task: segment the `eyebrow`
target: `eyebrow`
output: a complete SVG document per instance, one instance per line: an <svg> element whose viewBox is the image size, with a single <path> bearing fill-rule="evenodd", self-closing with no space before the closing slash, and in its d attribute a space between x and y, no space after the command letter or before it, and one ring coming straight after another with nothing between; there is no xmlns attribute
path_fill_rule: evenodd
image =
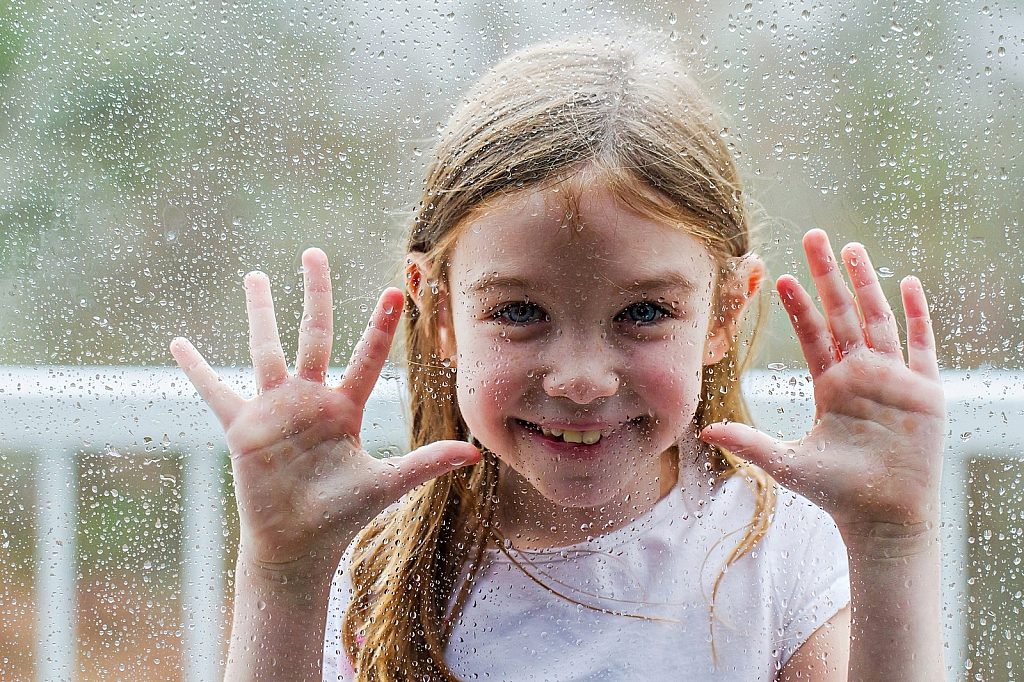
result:
<svg viewBox="0 0 1024 682"><path fill-rule="evenodd" d="M530 280L515 276L508 276L496 274L485 275L475 281L465 289L466 293L479 293L495 289L504 289L519 288L523 289L530 288L531 284Z"/></svg>
<svg viewBox="0 0 1024 682"><path fill-rule="evenodd" d="M618 285L623 292L636 293L652 290L678 289L688 293L696 290L697 286L693 281L680 273L673 272L658 276L636 281L628 285Z"/></svg>
<svg viewBox="0 0 1024 682"><path fill-rule="evenodd" d="M654 290L681 290L687 293L695 291L697 287L692 280L681 274L675 272L636 281L628 285L612 283L625 293L635 293ZM479 293L499 289L530 289L532 284L530 280L520 277L509 275L492 274L482 276L476 280L465 289L465 293Z"/></svg>

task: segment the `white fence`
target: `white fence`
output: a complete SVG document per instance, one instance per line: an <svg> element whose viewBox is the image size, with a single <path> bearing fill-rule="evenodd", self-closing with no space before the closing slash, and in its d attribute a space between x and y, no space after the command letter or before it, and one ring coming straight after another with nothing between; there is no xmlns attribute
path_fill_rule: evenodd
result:
<svg viewBox="0 0 1024 682"><path fill-rule="evenodd" d="M73 682L76 669L76 579L74 538L77 491L75 456L84 449L141 448L151 440L187 455L182 463L183 525L182 600L186 679L190 682L212 682L220 677L224 578L219 562L210 559L224 555L219 460L224 448L221 428L187 381L175 368L106 367L0 367L0 449L28 450L36 454L38 486L36 503L38 620L35 660L39 682ZM966 656L967 461L973 456L1020 457L1024 450L1024 373L983 371L943 373L949 419L943 490L945 622L950 680L966 679L963 663ZM763 371L749 376L746 393L762 429L791 438L804 432L811 422L813 408L809 378L791 371ZM368 405L362 437L368 449L401 449L405 436L400 380L393 376L380 382ZM230 370L223 373L243 394L251 394L250 372Z"/></svg>

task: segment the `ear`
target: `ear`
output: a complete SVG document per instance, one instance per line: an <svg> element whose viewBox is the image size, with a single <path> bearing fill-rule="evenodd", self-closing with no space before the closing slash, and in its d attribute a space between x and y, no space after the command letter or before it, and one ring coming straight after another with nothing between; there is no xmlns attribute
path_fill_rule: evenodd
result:
<svg viewBox="0 0 1024 682"><path fill-rule="evenodd" d="M718 308L710 323L704 354L704 365L712 365L723 359L737 338L741 321L749 303L755 298L763 283L766 275L764 263L760 257L755 254L749 254L731 261L728 273L719 285Z"/></svg>
<svg viewBox="0 0 1024 682"><path fill-rule="evenodd" d="M430 286L430 274L433 270L433 265L423 253L407 253L405 268L406 289L421 315L433 319L438 331L441 357L449 358L454 367L457 356L450 309L448 290L438 283L436 294L431 290L431 296L425 296Z"/></svg>

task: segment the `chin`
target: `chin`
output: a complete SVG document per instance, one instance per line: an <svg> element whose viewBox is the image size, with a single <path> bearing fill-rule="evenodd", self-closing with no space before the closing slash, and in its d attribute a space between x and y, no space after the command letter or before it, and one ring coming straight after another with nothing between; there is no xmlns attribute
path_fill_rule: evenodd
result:
<svg viewBox="0 0 1024 682"><path fill-rule="evenodd" d="M541 482L529 481L537 489L538 493L551 502L567 508L583 509L600 507L619 501L629 493L614 485L602 485L596 482L586 480L577 479L556 482L550 481Z"/></svg>

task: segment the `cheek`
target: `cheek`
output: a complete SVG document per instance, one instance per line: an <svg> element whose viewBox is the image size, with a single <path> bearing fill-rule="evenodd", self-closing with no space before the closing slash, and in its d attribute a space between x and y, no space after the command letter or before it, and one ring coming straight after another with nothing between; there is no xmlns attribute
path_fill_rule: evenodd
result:
<svg viewBox="0 0 1024 682"><path fill-rule="evenodd" d="M688 424L692 420L700 399L703 365L701 361L703 347L687 347L682 353L678 347L669 347L645 354L642 362L636 361L632 363L631 381L643 392L645 401L661 415L678 415L678 421Z"/></svg>
<svg viewBox="0 0 1024 682"><path fill-rule="evenodd" d="M515 400L523 394L530 370L523 365L523 358L518 357L499 340L484 340L477 344L460 344L456 377L457 392L461 413L472 431L478 435L496 427L495 420L504 419L504 413Z"/></svg>

